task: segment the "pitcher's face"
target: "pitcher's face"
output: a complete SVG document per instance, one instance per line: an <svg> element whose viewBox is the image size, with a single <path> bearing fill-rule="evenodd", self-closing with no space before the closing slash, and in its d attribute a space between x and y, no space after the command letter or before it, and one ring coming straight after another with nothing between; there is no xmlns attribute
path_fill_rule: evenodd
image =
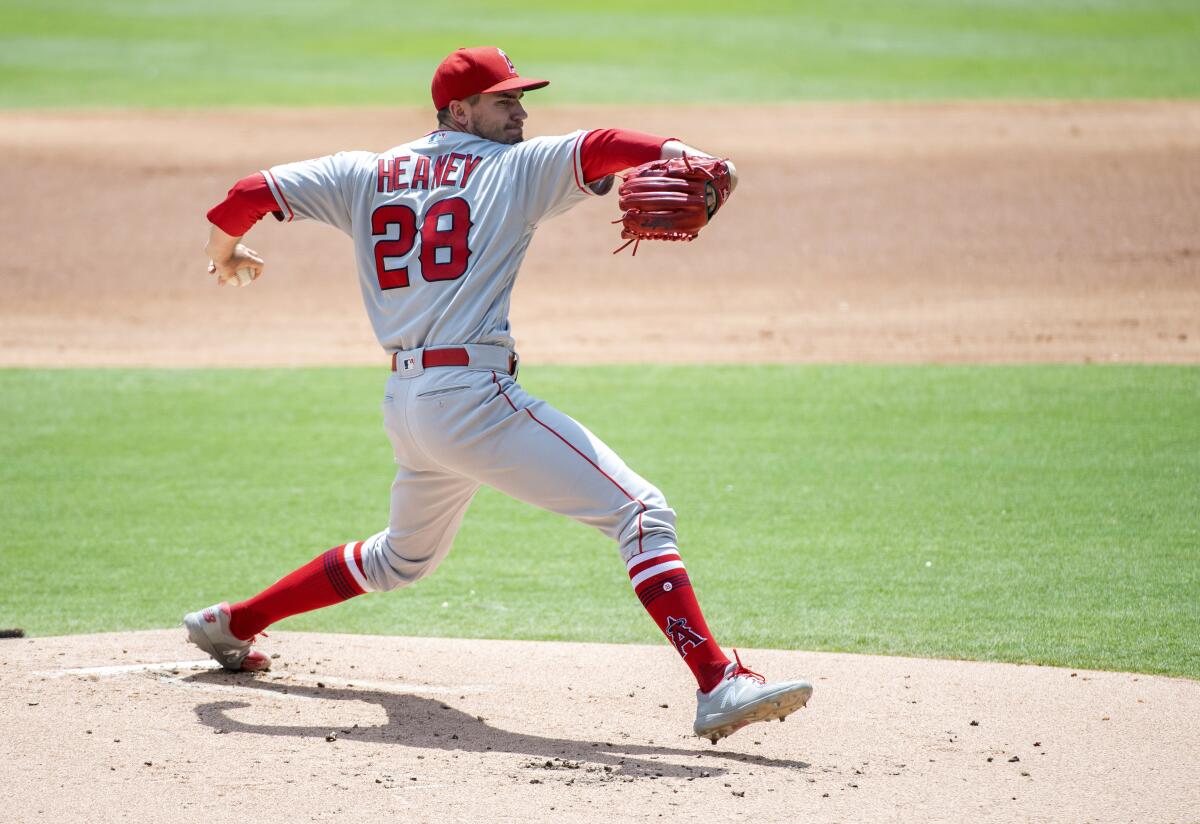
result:
<svg viewBox="0 0 1200 824"><path fill-rule="evenodd" d="M514 144L523 141L523 125L528 115L521 102L524 93L519 90L479 95L478 101L473 104L461 100L467 118L466 131L486 139L505 144Z"/></svg>

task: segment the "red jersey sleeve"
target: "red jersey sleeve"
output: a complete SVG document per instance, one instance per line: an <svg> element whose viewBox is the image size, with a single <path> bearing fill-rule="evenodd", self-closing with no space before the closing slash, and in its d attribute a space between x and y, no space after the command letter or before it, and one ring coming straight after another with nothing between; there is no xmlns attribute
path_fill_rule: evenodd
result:
<svg viewBox="0 0 1200 824"><path fill-rule="evenodd" d="M580 151L580 161L585 182L593 182L613 173L648 162L660 159L663 144L673 138L663 137L622 129L601 129L589 132L584 139Z"/></svg>
<svg viewBox="0 0 1200 824"><path fill-rule="evenodd" d="M230 189L225 200L208 211L207 216L208 220L230 236L241 237L259 220L269 212L276 212L276 217L282 220L282 214L278 213L278 205L265 179L264 175L260 172L241 179Z"/></svg>

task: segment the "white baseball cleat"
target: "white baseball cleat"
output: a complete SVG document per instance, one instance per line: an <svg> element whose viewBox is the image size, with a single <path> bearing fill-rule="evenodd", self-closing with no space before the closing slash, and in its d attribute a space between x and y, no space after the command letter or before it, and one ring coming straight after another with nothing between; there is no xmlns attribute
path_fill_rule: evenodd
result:
<svg viewBox="0 0 1200 824"><path fill-rule="evenodd" d="M714 745L720 739L728 736L750 723L777 719L782 721L791 713L805 706L813 691L812 685L803 681L767 683L764 677L744 667L734 649L735 663L730 663L721 682L708 693L697 692L698 705L694 729L696 736L709 739Z"/></svg>
<svg viewBox="0 0 1200 824"><path fill-rule="evenodd" d="M208 608L187 614L182 621L187 631L189 641L211 656L227 670L236 671L264 671L270 669L270 658L262 652L252 649L254 638L243 640L236 637L229 630L231 611L228 603L223 602Z"/></svg>

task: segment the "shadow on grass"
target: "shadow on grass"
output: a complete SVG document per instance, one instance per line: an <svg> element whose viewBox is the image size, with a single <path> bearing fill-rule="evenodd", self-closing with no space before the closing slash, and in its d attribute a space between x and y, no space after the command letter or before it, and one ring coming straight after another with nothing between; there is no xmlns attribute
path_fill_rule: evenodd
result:
<svg viewBox="0 0 1200 824"><path fill-rule="evenodd" d="M648 779L663 777L690 778L725 775L728 770L713 766L710 759L717 758L765 768L804 770L811 765L802 761L777 759L720 750L702 750L553 738L511 732L490 725L482 718L464 713L441 700L375 690L316 688L287 683L263 681L251 675L211 671L183 678L187 682L228 685L231 680L245 688L325 700L346 700L378 705L386 712L387 721L381 724L332 730L340 740L385 743L438 750L479 753L504 752L527 756L540 762L529 766L547 769L581 770L606 777ZM195 711L201 723L222 733L249 734L323 739L332 732L329 727L255 724L234 720L228 712L254 706L244 701L217 701L197 705ZM694 765L676 763L683 758L698 762Z"/></svg>

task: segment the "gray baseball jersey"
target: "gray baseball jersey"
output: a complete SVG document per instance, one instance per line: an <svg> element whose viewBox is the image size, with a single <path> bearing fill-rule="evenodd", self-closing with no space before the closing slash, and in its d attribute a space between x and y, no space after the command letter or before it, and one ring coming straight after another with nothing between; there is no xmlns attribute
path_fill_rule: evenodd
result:
<svg viewBox="0 0 1200 824"><path fill-rule="evenodd" d="M378 339L385 349L403 355L388 381L383 404L385 428L392 441L397 465L388 528L360 544L347 545L347 565L361 589L393 589L429 574L447 554L468 504L481 484L595 527L616 541L627 562L651 552L665 569L678 565L673 513L659 490L631 469L601 440L569 416L524 392L509 372L513 343L507 317L512 286L537 224L596 193L584 184L580 156L585 131L508 145L457 132L437 131L383 153L350 152L273 167L263 173L285 219L310 218L338 227L353 238L362 295ZM420 350L442 346L470 349L469 367L423 369ZM349 560L351 551L361 553L361 572Z"/></svg>
<svg viewBox="0 0 1200 824"><path fill-rule="evenodd" d="M586 131L506 145L461 132L437 131L382 153L354 151L273 167L262 172L286 220L312 218L339 228L353 238L362 296L377 338L386 351L411 350L426 346L479 343L513 348L508 318L511 289L536 226L595 193L582 180L580 149Z"/></svg>

